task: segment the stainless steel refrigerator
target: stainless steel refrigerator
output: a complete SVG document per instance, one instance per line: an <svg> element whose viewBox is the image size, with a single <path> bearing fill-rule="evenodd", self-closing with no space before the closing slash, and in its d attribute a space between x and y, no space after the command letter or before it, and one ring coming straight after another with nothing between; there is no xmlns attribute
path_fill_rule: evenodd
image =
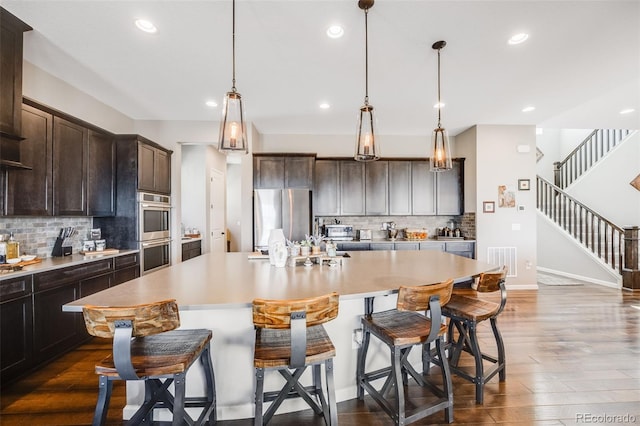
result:
<svg viewBox="0 0 640 426"><path fill-rule="evenodd" d="M271 229L282 228L286 239L291 241L304 239L305 234L311 234L311 191L306 189L256 189L254 193L254 250L266 250Z"/></svg>

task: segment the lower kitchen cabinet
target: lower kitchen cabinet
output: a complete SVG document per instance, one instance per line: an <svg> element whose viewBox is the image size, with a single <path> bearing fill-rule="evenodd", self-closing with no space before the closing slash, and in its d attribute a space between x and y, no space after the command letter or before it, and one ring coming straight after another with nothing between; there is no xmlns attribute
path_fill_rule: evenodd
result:
<svg viewBox="0 0 640 426"><path fill-rule="evenodd" d="M463 241L465 242L446 242L445 252L453 254L473 259L475 258L475 242Z"/></svg>
<svg viewBox="0 0 640 426"><path fill-rule="evenodd" d="M201 248L201 239L196 241L187 242L182 244L182 262L198 256L202 255Z"/></svg>
<svg viewBox="0 0 640 426"><path fill-rule="evenodd" d="M116 257L91 261L72 266L4 280L0 280L0 358L1 370L0 385L10 382L57 357L73 349L89 337L86 331L82 314L62 311L62 305L77 299L97 292L139 276L139 253L131 253Z"/></svg>
<svg viewBox="0 0 640 426"><path fill-rule="evenodd" d="M383 251L386 250L394 250L394 243L392 242L376 242L374 243L370 243L370 250L379 250Z"/></svg>
<svg viewBox="0 0 640 426"><path fill-rule="evenodd" d="M32 277L28 276L3 281L0 287L0 360L1 364L0 379L0 387L7 379L16 377L32 365L33 361L33 346L32 283Z"/></svg>

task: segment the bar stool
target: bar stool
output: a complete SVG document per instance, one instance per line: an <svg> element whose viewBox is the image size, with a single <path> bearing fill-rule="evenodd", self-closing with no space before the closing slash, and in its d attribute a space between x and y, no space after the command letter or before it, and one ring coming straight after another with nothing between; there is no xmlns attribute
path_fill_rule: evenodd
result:
<svg viewBox="0 0 640 426"><path fill-rule="evenodd" d="M453 279L440 283L421 286L402 286L399 290L396 309L367 315L362 318L363 340L358 356L357 371L358 399L363 399L365 389L397 425L409 424L444 409L445 421L449 423L453 422L453 399L450 370L447 361L441 362L442 386L438 387L427 380L415 370L408 360L410 350L417 345L422 345L423 374L428 374L429 360L435 356L442 360L446 360L443 337L447 328L442 322L441 308L450 298L453 287ZM391 366L367 373L365 367L370 335L374 335L389 347L391 354ZM408 381L408 374L420 385L429 388L437 399L429 403L407 410L407 398L404 387ZM372 382L383 378L387 378L380 389L376 389ZM436 345L436 352L431 354L428 347L433 341ZM387 396L393 389L394 400L388 400ZM424 311L424 315L418 311Z"/></svg>
<svg viewBox="0 0 640 426"><path fill-rule="evenodd" d="M318 414L322 414L327 425L337 425L337 406L335 396L333 373L333 360L335 349L322 324L335 318L338 314L338 294L334 292L329 294L308 299L290 300L271 300L257 299L253 301L253 322L256 330L254 359L255 373L255 412L254 425L261 426L268 423L282 402L289 398L300 397ZM285 378L286 383L280 391L264 392L264 371L276 369ZM298 381L308 366L312 366L312 386L304 386ZM321 382L321 367L324 363L326 382L326 400ZM263 403L273 401L265 413L263 415Z"/></svg>
<svg viewBox="0 0 640 426"><path fill-rule="evenodd" d="M471 295L454 293L448 303L443 308L441 313L450 319L448 334L449 362L452 372L476 385L476 400L477 404L483 404L483 392L484 386L494 375L499 374L499 381L503 382L506 378L506 366L504 345L502 337L497 326L497 317L503 310L507 300L507 296L505 284L507 270L504 265L500 271L480 274L477 284L477 289ZM477 328L479 323L489 319L495 340L498 354L497 358L482 352L479 346L477 335ZM459 366L461 352L466 352L474 356L475 370L472 375ZM478 298L478 293L488 293L499 291L501 292L501 298L499 303ZM484 359L493 364L489 369L485 371ZM454 327L457 332L457 338L454 334Z"/></svg>
<svg viewBox="0 0 640 426"><path fill-rule="evenodd" d="M216 421L216 401L214 375L210 352L211 331L205 329L175 330L180 324L178 308L175 300L166 300L148 304L120 307L83 306L83 312L86 328L91 335L104 338L113 338L113 352L94 368L99 377L99 393L92 425L103 425L106 421L113 380L145 380L145 400L143 404L127 423L133 425L152 421L154 408L168 408L173 414L173 425L192 424L203 424ZM206 382L206 395L202 397L185 397L186 372L197 359L202 363ZM195 423L184 407L200 407L202 411ZM174 384L174 395L167 389Z"/></svg>

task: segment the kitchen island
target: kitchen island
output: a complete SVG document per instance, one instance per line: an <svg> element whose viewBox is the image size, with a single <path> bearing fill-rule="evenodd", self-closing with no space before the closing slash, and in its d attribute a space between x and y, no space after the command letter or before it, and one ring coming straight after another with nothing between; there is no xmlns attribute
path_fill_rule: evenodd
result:
<svg viewBox="0 0 640 426"><path fill-rule="evenodd" d="M356 397L355 371L358 344L354 340L354 330L360 328L360 317L365 311L365 300L376 299L372 309L379 311L395 307L397 288L401 285L424 285L452 278L461 282L497 266L438 251L366 251L349 253L350 258L342 258L339 266L318 265L275 268L265 259L248 260L248 253L209 253L67 304L62 308L66 311L79 312L85 304L116 306L140 304L165 299L176 299L180 309L182 328L208 328L214 331L212 350L218 397L218 419L248 418L253 416L253 348L254 334L251 316L251 303L254 298L281 299L307 298L335 291L340 295L340 313L336 319L326 324L326 328L336 347L335 372L336 395L338 402ZM143 383L129 383L127 389L127 405L124 415L126 419L143 400ZM188 380L188 392L204 392L198 368L193 368ZM275 388L283 381L280 375L270 374L266 377L265 389ZM282 405L281 410L293 410L305 408L305 404L291 400ZM371 367L384 366L388 361L386 356L373 356ZM386 350L374 343L370 348L371 353ZM420 357L416 350L416 360Z"/></svg>

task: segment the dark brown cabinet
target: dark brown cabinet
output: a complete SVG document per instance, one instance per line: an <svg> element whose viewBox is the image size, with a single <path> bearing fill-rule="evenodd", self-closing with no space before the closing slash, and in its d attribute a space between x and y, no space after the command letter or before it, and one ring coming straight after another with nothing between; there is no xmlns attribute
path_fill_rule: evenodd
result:
<svg viewBox="0 0 640 426"><path fill-rule="evenodd" d="M436 215L436 173L429 171L429 161L414 161L411 166L412 180L412 190L411 194L412 210L413 215Z"/></svg>
<svg viewBox="0 0 640 426"><path fill-rule="evenodd" d="M89 129L88 140L87 183L87 214L90 216L111 216L115 215L115 196L116 162L115 141L112 136Z"/></svg>
<svg viewBox="0 0 640 426"><path fill-rule="evenodd" d="M0 376L0 385L8 379L15 377L23 372L31 365L33 358L32 289L32 276L26 276L3 281L0 286L0 361L1 365Z"/></svg>
<svg viewBox="0 0 640 426"><path fill-rule="evenodd" d="M284 156L264 155L255 155L253 160L254 162L254 189L278 189L291 188L312 189L314 180L314 171L315 155L288 155Z"/></svg>
<svg viewBox="0 0 640 426"><path fill-rule="evenodd" d="M339 161L333 160L317 160L315 166L315 178L313 195L314 199L313 204L313 213L317 216L340 215L340 198Z"/></svg>
<svg viewBox="0 0 640 426"><path fill-rule="evenodd" d="M1 384L11 381L35 368L72 349L88 338L81 313L62 312L62 306L66 303L111 287L139 276L139 253L135 252L107 259L101 259L72 266L15 278L0 280L0 340Z"/></svg>
<svg viewBox="0 0 640 426"><path fill-rule="evenodd" d="M22 163L32 169L7 169L7 193L6 198L7 202L6 215L39 216L49 216L53 214L52 191L53 172L52 153L52 139L53 115L28 105L22 105L22 133L25 138L21 143L21 155Z"/></svg>
<svg viewBox="0 0 640 426"><path fill-rule="evenodd" d="M362 215L366 214L365 209L365 164L361 162L351 161L340 161L340 215Z"/></svg>
<svg viewBox="0 0 640 426"><path fill-rule="evenodd" d="M88 129L59 117L54 117L53 124L53 216L82 216L87 214L85 179L87 171L87 159Z"/></svg>
<svg viewBox="0 0 640 426"><path fill-rule="evenodd" d="M437 196L436 201L437 215L460 215L464 213L464 159L454 159L452 169L447 171L437 173L437 179L436 192Z"/></svg>
<svg viewBox="0 0 640 426"><path fill-rule="evenodd" d="M411 191L411 161L388 161L389 179L389 215L412 215L411 202L412 198Z"/></svg>
<svg viewBox="0 0 640 426"><path fill-rule="evenodd" d="M387 161L377 161L365 163L365 213L368 215L389 215L389 194L390 190L389 183L389 165Z"/></svg>
<svg viewBox="0 0 640 426"><path fill-rule="evenodd" d="M53 111L32 101L25 100L22 108L23 124L22 161L29 169L8 169L5 198L7 215L41 216L113 216L115 212L115 195L116 159L115 142L111 134L56 115Z"/></svg>
<svg viewBox="0 0 640 426"><path fill-rule="evenodd" d="M201 249L201 239L196 241L192 241L188 242L182 244L182 261L185 261L201 255L202 254Z"/></svg>
<svg viewBox="0 0 640 426"><path fill-rule="evenodd" d="M171 152L159 147L155 144L138 137L137 148L138 183L137 184L138 190L170 195L171 191Z"/></svg>
<svg viewBox="0 0 640 426"><path fill-rule="evenodd" d="M23 32L32 30L32 28L4 9L0 7L0 159L6 159L2 154L2 150L11 150L18 145L4 139L18 140L21 135L22 80L23 54ZM18 152L18 158L9 158L13 160L20 160Z"/></svg>

